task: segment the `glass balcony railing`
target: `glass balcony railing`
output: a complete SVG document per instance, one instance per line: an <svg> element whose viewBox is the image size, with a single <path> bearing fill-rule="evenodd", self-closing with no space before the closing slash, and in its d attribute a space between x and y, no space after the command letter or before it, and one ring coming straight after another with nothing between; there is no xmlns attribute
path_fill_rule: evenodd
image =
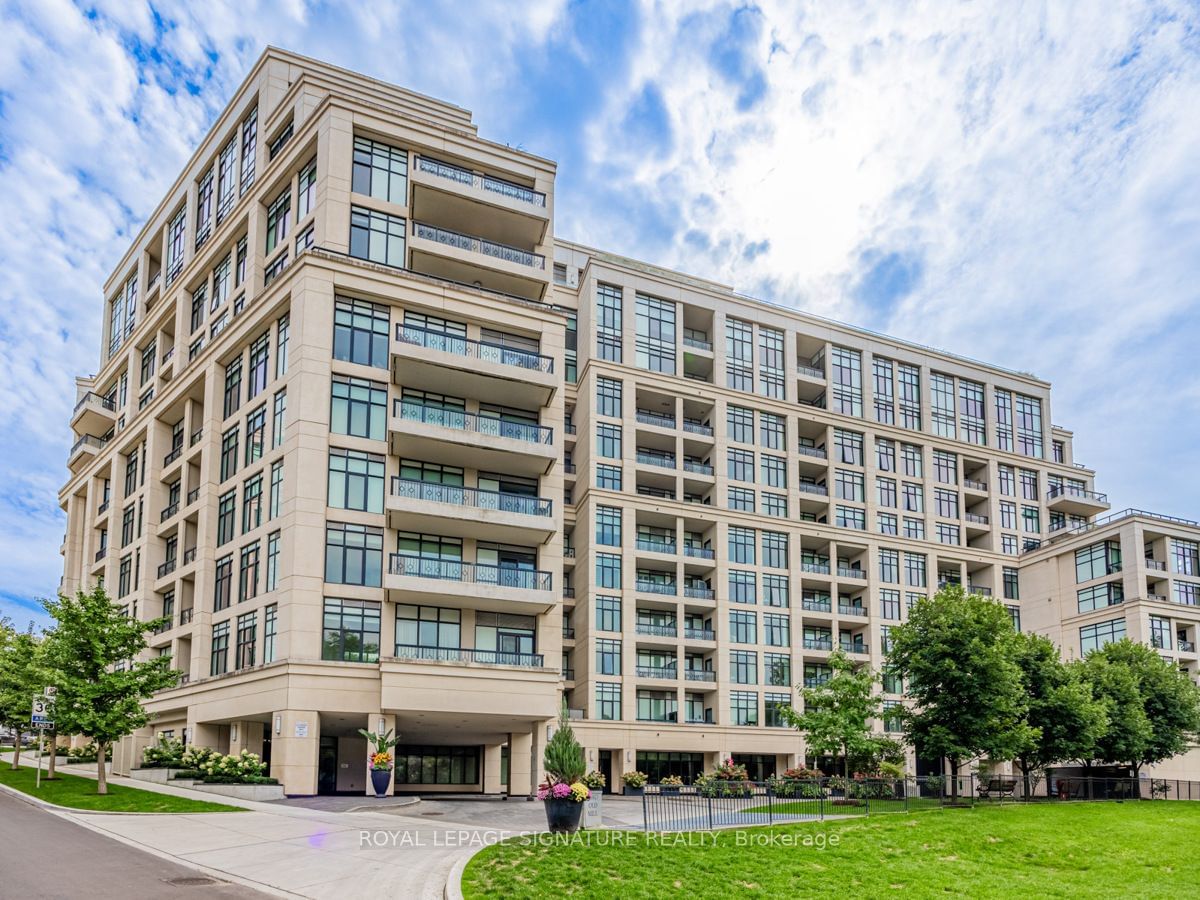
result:
<svg viewBox="0 0 1200 900"><path fill-rule="evenodd" d="M552 586L552 572L487 564L465 562L456 560L418 557L392 553L389 560L389 572L394 575L415 577L469 584L495 585L500 587L550 591Z"/></svg>
<svg viewBox="0 0 1200 900"><path fill-rule="evenodd" d="M405 324L397 324L396 329L396 341L403 343L441 351L457 356L502 364L527 370L553 373L553 358L528 350L468 339L464 337Z"/></svg>
<svg viewBox="0 0 1200 900"><path fill-rule="evenodd" d="M466 648L451 648L396 645L394 656L398 659L411 659L447 662L455 662L540 668L544 667L544 658L542 654L507 652Z"/></svg>
<svg viewBox="0 0 1200 900"><path fill-rule="evenodd" d="M476 509L487 509L543 517L552 516L552 500L532 496L492 491L393 477L391 481L391 492L393 496L409 499L435 502Z"/></svg>
<svg viewBox="0 0 1200 900"><path fill-rule="evenodd" d="M545 269L545 258L540 254L492 241L419 222L413 222L413 232L415 237L475 253L534 269L541 270Z"/></svg>
<svg viewBox="0 0 1200 900"><path fill-rule="evenodd" d="M397 399L393 407L394 415L401 419L437 425L457 430L513 439L536 444L551 444L554 430L546 426L506 420L491 415L470 413L463 411Z"/></svg>
<svg viewBox="0 0 1200 900"><path fill-rule="evenodd" d="M462 167L423 156L417 156L416 168L420 171L467 186L478 188L537 207L545 208L546 204L545 194L524 186L488 175L476 173Z"/></svg>

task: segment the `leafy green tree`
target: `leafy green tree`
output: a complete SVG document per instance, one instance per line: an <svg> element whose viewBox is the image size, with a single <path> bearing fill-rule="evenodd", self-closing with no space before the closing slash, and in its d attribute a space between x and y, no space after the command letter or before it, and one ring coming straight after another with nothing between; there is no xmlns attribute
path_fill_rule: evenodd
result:
<svg viewBox="0 0 1200 900"><path fill-rule="evenodd" d="M568 784L572 784L582 779L586 771L586 763L583 749L574 735L570 722L568 709L564 700L559 716L557 727L544 748L543 763L547 776L547 782L551 785L561 782Z"/></svg>
<svg viewBox="0 0 1200 900"><path fill-rule="evenodd" d="M807 750L816 755L837 754L842 757L844 775L849 778L851 758L871 756L875 748L868 721L879 714L881 700L873 691L877 678L865 667L859 671L840 648L832 654L829 663L833 673L828 681L816 687L802 689L803 713L787 706L781 710L782 718L804 735Z"/></svg>
<svg viewBox="0 0 1200 900"><path fill-rule="evenodd" d="M32 627L23 633L16 630L7 622L0 622L0 725L15 731L14 747L11 768L16 769L19 764L21 732L29 728L31 717L31 705L34 696L42 694L37 657L40 640L33 634Z"/></svg>
<svg viewBox="0 0 1200 900"><path fill-rule="evenodd" d="M58 692L55 708L59 730L85 736L97 744L98 794L107 794L105 759L108 748L116 741L150 722L150 716L141 703L158 691L176 685L181 672L170 669L170 657L160 656L147 660L136 659L147 646L146 635L165 620L138 621L111 600L101 584L90 591L46 601L45 608L57 625L49 637L46 655Z"/></svg>
<svg viewBox="0 0 1200 900"><path fill-rule="evenodd" d="M1032 772L1056 761L1091 758L1100 739L1109 725L1105 703L1093 696L1092 685L1083 677L1078 665L1064 663L1055 645L1042 635L1018 634L1015 646L1015 659L1020 671L1027 707L1026 722L1029 727L1021 744L1017 747L1014 759L1022 773L1026 797L1032 793Z"/></svg>
<svg viewBox="0 0 1200 900"><path fill-rule="evenodd" d="M908 621L890 630L889 668L904 678L916 707L904 713L905 738L922 752L948 758L953 769L952 796L958 798L958 772L963 762L986 754L994 759L1010 759L1029 739L1029 727L1025 722L1026 702L1019 668L1015 660L1016 635L1007 611L998 601L965 592L960 585L948 585L931 598L921 599L910 609Z"/></svg>
<svg viewBox="0 0 1200 900"><path fill-rule="evenodd" d="M1184 674L1149 647L1124 639L1091 651L1082 662L1081 670L1097 697L1107 704L1109 725L1096 745L1095 758L1105 762L1130 765L1136 778L1144 765L1157 763L1186 751L1200 731L1200 689Z"/></svg>

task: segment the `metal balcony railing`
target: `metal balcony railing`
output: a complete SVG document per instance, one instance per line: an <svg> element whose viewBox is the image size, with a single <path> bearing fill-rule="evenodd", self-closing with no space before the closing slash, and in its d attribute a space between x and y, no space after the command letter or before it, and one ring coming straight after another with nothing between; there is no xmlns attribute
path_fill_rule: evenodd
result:
<svg viewBox="0 0 1200 900"><path fill-rule="evenodd" d="M800 568L802 573L822 575L828 575L832 573L829 564L825 564L808 562L802 562Z"/></svg>
<svg viewBox="0 0 1200 900"><path fill-rule="evenodd" d="M709 560L715 559L715 551L711 548L685 544L684 550L685 556L695 558Z"/></svg>
<svg viewBox="0 0 1200 900"><path fill-rule="evenodd" d="M968 489L972 489L977 491L986 492L988 488L986 482L968 478L963 478L963 486Z"/></svg>
<svg viewBox="0 0 1200 900"><path fill-rule="evenodd" d="M843 578L866 579L866 574L861 568L837 566L837 574L839 578Z"/></svg>
<svg viewBox="0 0 1200 900"><path fill-rule="evenodd" d="M413 232L416 237L471 252L477 253L526 267L541 270L545 269L545 258L540 254L492 241L419 222L413 222Z"/></svg>
<svg viewBox="0 0 1200 900"><path fill-rule="evenodd" d="M802 602L802 609L806 611L824 613L832 613L832 604L830 600L816 600L804 599Z"/></svg>
<svg viewBox="0 0 1200 900"><path fill-rule="evenodd" d="M636 463L672 469L676 468L675 456L671 455L650 453L639 451L636 454Z"/></svg>
<svg viewBox="0 0 1200 900"><path fill-rule="evenodd" d="M637 423L670 429L675 429L675 417L644 410L638 410L635 415Z"/></svg>
<svg viewBox="0 0 1200 900"><path fill-rule="evenodd" d="M673 679L677 678L677 670L674 666L669 667L665 666L636 666L636 674L638 678L653 679Z"/></svg>
<svg viewBox="0 0 1200 900"><path fill-rule="evenodd" d="M552 516L552 500L538 497L426 482L394 476L391 481L391 492L393 496L408 499L434 502L476 509L486 509L542 517Z"/></svg>
<svg viewBox="0 0 1200 900"><path fill-rule="evenodd" d="M1095 501L1099 503L1108 503L1106 494L1090 491L1073 485L1065 484L1051 486L1047 493L1047 501L1060 496L1071 496L1078 497Z"/></svg>
<svg viewBox="0 0 1200 900"><path fill-rule="evenodd" d="M804 649L813 650L831 651L833 648L833 641L829 638L804 638L803 643Z"/></svg>
<svg viewBox="0 0 1200 900"><path fill-rule="evenodd" d="M715 682L716 676L714 671L703 669L685 669L685 680L690 681Z"/></svg>
<svg viewBox="0 0 1200 900"><path fill-rule="evenodd" d="M108 441L89 435L83 435L73 443L68 456L73 456L80 449L85 446L91 446L98 450L103 449Z"/></svg>
<svg viewBox="0 0 1200 900"><path fill-rule="evenodd" d="M714 468L711 464L693 461L689 460L685 460L683 464L683 468L685 472L709 476L714 475Z"/></svg>
<svg viewBox="0 0 1200 900"><path fill-rule="evenodd" d="M182 626L191 623L193 619L193 608L188 608L180 611L179 618L179 624Z"/></svg>
<svg viewBox="0 0 1200 900"><path fill-rule="evenodd" d="M514 666L537 668L544 668L544 656L540 654L527 654L465 648L450 648L397 645L395 649L395 658L400 659L412 659L448 662Z"/></svg>
<svg viewBox="0 0 1200 900"><path fill-rule="evenodd" d="M964 518L967 522L971 522L985 525L989 523L989 518L985 515L967 512L968 513L964 513Z"/></svg>
<svg viewBox="0 0 1200 900"><path fill-rule="evenodd" d="M195 561L197 553L197 547L186 548L183 554L183 564L185 565Z"/></svg>
<svg viewBox="0 0 1200 900"><path fill-rule="evenodd" d="M683 430L688 433L709 437L713 436L714 431L711 426L698 421L684 419L683 424Z"/></svg>
<svg viewBox="0 0 1200 900"><path fill-rule="evenodd" d="M801 492L821 496L828 497L828 490L827 486L819 484L812 484L802 482L797 485Z"/></svg>
<svg viewBox="0 0 1200 900"><path fill-rule="evenodd" d="M637 549L643 551L670 554L676 553L676 544L673 542L647 539L639 538L636 543Z"/></svg>
<svg viewBox="0 0 1200 900"><path fill-rule="evenodd" d="M545 208L546 204L545 194L524 186L488 175L476 173L462 167L423 156L417 156L416 168L420 171L448 180L487 191L537 207Z"/></svg>
<svg viewBox="0 0 1200 900"><path fill-rule="evenodd" d="M189 491L186 496L186 504L189 505L197 501L200 495L200 488L196 487Z"/></svg>
<svg viewBox="0 0 1200 900"><path fill-rule="evenodd" d="M684 628L684 638L688 640L699 640L710 641L715 640L715 631L711 629L697 628Z"/></svg>
<svg viewBox="0 0 1200 900"><path fill-rule="evenodd" d="M93 404L109 412L115 412L116 405L114 400L106 398L94 392L88 391L79 399L74 408L73 413L76 413L86 405Z"/></svg>
<svg viewBox="0 0 1200 900"><path fill-rule="evenodd" d="M842 641L839 645L841 650L846 653L859 654L869 654L869 646L864 643Z"/></svg>
<svg viewBox="0 0 1200 900"><path fill-rule="evenodd" d="M827 459L827 453L824 447L812 447L801 445L797 447L799 455L802 455L820 459Z"/></svg>
<svg viewBox="0 0 1200 900"><path fill-rule="evenodd" d="M676 582L663 582L641 579L636 580L636 591L644 593L650 593L666 595L677 595L678 591Z"/></svg>
<svg viewBox="0 0 1200 900"><path fill-rule="evenodd" d="M575 639L575 630L573 626L562 626L562 637L569 639Z"/></svg>
<svg viewBox="0 0 1200 900"><path fill-rule="evenodd" d="M838 611L839 615L867 616L867 611L864 605L857 604L846 604L838 603Z"/></svg>
<svg viewBox="0 0 1200 900"><path fill-rule="evenodd" d="M161 578L171 573L175 570L177 562L176 558L169 558L157 567L157 577Z"/></svg>
<svg viewBox="0 0 1200 900"><path fill-rule="evenodd" d="M545 426L504 420L494 416L478 414L398 399L393 404L393 414L401 419L437 425L457 430L513 439L536 444L552 444L552 428Z"/></svg>
<svg viewBox="0 0 1200 900"><path fill-rule="evenodd" d="M457 356L502 364L526 370L553 373L553 358L528 350L468 339L464 337L401 323L396 325L396 340L402 343L441 351Z"/></svg>
<svg viewBox="0 0 1200 900"><path fill-rule="evenodd" d="M640 635L659 637L667 637L674 638L678 636L677 625L665 625L646 623L638 623L636 626L636 633Z"/></svg>
<svg viewBox="0 0 1200 900"><path fill-rule="evenodd" d="M709 600L715 599L715 593L711 588L700 586L685 586L684 591L684 597L688 599Z"/></svg>
<svg viewBox="0 0 1200 900"><path fill-rule="evenodd" d="M163 465L165 467L181 457L183 448L180 446L174 448L164 456Z"/></svg>
<svg viewBox="0 0 1200 900"><path fill-rule="evenodd" d="M160 512L160 523L164 523L179 511L180 505L178 501L170 504Z"/></svg>
<svg viewBox="0 0 1200 900"><path fill-rule="evenodd" d="M95 554L94 558L94 562L99 562L107 557L108 551L108 547L101 547Z"/></svg>
<svg viewBox="0 0 1200 900"><path fill-rule="evenodd" d="M814 366L802 364L797 364L797 370L799 374L818 379L825 379L825 374L823 370Z"/></svg>
<svg viewBox="0 0 1200 900"><path fill-rule="evenodd" d="M710 352L714 349L711 341L688 337L682 338L683 346Z"/></svg>
<svg viewBox="0 0 1200 900"><path fill-rule="evenodd" d="M552 573L538 570L513 568L495 565L392 554L389 560L389 571L392 575L417 577L461 583L494 585L502 587L530 590L550 590L552 586Z"/></svg>

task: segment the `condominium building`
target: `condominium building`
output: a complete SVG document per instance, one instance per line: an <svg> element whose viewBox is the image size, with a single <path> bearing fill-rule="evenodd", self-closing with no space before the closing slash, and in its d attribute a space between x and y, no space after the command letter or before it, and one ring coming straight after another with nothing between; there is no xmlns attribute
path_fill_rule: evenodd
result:
<svg viewBox="0 0 1200 900"><path fill-rule="evenodd" d="M366 790L364 729L399 733L393 791L531 792L559 705L566 702L589 761L616 785L625 770L691 776L730 755L761 777L804 759L800 738L778 716L798 690L827 678L833 648L883 670L889 631L914 600L951 581L1006 602L1016 623L1054 632L1066 651L1074 647L1075 587L1066 588L1064 554L1111 532L1166 557L1176 534L1141 516L1089 531L1109 504L1073 456L1072 433L1052 424L1050 386L1038 379L744 297L721 285L568 242L554 235L554 163L480 137L466 110L287 52L267 49L106 283L100 370L79 382L69 480L59 496L67 517L63 591L103 583L137 617L167 619L150 644L185 674L148 703L156 721L116 749L115 769L126 772L157 732L228 751L262 752L289 794ZM1126 597L1178 589L1141 564L1124 574ZM884 671L885 708L902 702L903 685ZM1129 635L1154 634L1150 618L1129 625Z"/></svg>

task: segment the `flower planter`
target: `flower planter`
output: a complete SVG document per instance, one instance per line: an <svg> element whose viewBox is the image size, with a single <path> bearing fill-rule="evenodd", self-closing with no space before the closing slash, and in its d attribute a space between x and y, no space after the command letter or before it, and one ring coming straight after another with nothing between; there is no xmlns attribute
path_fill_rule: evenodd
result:
<svg viewBox="0 0 1200 900"><path fill-rule="evenodd" d="M626 785L624 789L625 796L642 796L644 792L644 786L639 786L637 787Z"/></svg>
<svg viewBox="0 0 1200 900"><path fill-rule="evenodd" d="M569 799L555 798L548 798L543 801L547 817L548 829L551 833L559 833L570 834L576 832L579 827L584 804Z"/></svg>
<svg viewBox="0 0 1200 900"><path fill-rule="evenodd" d="M679 785L660 785L660 793L665 794L678 795L681 789Z"/></svg>
<svg viewBox="0 0 1200 900"><path fill-rule="evenodd" d="M378 798L386 797L391 777L391 773L389 769L372 769L370 773L371 777L372 786L375 791L375 796Z"/></svg>

